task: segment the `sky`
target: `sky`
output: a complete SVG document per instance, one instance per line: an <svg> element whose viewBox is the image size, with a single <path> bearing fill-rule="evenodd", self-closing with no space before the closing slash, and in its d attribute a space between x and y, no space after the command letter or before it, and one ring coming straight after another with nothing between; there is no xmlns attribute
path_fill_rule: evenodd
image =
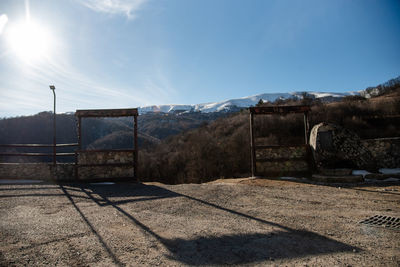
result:
<svg viewBox="0 0 400 267"><path fill-rule="evenodd" d="M0 0L0 117L27 115L53 110L53 95L48 85L55 85L57 98L57 112L71 112L78 109L115 108L128 108L157 104L193 104L220 101L264 93L279 93L301 91L342 92L360 90L377 85L400 75L400 0L376 0L56 0Z"/></svg>

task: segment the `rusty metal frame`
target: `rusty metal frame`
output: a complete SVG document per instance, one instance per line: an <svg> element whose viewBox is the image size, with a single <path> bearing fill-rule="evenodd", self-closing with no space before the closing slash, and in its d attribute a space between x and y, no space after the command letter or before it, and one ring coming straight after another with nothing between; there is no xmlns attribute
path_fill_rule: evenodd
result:
<svg viewBox="0 0 400 267"><path fill-rule="evenodd" d="M302 144L307 147L307 153L310 154L309 143L308 145L309 125L309 121L308 114L311 110L310 106L306 105L298 105L294 106L280 106L258 107L249 107L250 115L250 139L251 161L251 169L252 177L255 177L257 175L256 162L267 161L267 159L256 159L256 150L263 148L273 148L292 147L290 146L278 146L280 145L272 146L255 146L254 125L254 115L283 115L297 113L303 113L304 117L304 128L305 144ZM283 158L277 159L271 159L271 161L284 161L289 159ZM293 160L299 160L298 158ZM306 159L309 161L311 159Z"/></svg>
<svg viewBox="0 0 400 267"><path fill-rule="evenodd" d="M132 163L111 163L89 164L78 164L78 154L81 152L105 152L122 151L133 152L133 178L136 182L138 178L138 149L137 126L138 108L132 108L130 109L107 109L85 110L77 110L75 113L77 120L78 149L75 153L75 178L78 179L78 167L99 166L132 166ZM133 123L134 143L134 149L129 149L119 150L115 149L107 150L82 150L82 118L101 118L104 117L133 117L134 119Z"/></svg>

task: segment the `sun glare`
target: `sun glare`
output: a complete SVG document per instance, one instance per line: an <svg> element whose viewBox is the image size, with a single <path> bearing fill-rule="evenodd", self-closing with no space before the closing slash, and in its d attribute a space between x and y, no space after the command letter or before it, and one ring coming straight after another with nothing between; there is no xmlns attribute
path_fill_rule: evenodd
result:
<svg viewBox="0 0 400 267"><path fill-rule="evenodd" d="M44 28L39 25L32 22L25 22L9 28L7 35L7 37L10 47L20 59L28 63L38 62L42 60L50 54L51 44L52 40L49 33Z"/></svg>

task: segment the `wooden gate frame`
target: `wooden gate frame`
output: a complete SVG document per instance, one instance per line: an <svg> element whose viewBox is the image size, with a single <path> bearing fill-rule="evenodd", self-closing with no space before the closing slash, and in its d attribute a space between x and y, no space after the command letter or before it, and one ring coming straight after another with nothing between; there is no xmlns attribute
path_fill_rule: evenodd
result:
<svg viewBox="0 0 400 267"><path fill-rule="evenodd" d="M249 107L250 113L250 137L251 159L251 169L252 177L255 177L256 173L257 173L256 168L256 152L257 146L255 146L254 133L254 115L284 115L292 113L304 113L304 123L305 145L309 147L308 143L309 125L308 114L311 110L310 106L306 105L297 105L295 106L281 106L259 107ZM276 147L284 147L282 146L273 146Z"/></svg>
<svg viewBox="0 0 400 267"><path fill-rule="evenodd" d="M132 163L110 163L88 164L78 164L78 152L103 152L122 151L133 152L134 157L133 158L133 166L134 170L133 175L133 179L137 181L138 175L138 155L137 126L138 108L133 108L131 109L108 109L86 110L76 110L75 116L77 117L78 145L78 150L76 151L75 164L75 178L78 179L78 167L97 166L128 166L132 165ZM134 137L134 149L130 149L118 150L114 149L106 150L82 150L82 118L86 118L90 117L94 118L115 117L133 117L134 117L133 129Z"/></svg>

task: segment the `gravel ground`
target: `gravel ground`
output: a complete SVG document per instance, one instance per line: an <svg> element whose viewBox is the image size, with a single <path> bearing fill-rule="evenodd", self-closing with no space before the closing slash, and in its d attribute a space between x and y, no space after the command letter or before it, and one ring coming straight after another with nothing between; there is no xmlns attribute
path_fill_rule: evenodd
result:
<svg viewBox="0 0 400 267"><path fill-rule="evenodd" d="M61 266L172 266L195 265L294 266L400 266L400 231L359 224L360 221L375 215L384 215L400 217L400 184L395 184L339 187L286 181L255 179L227 179L205 184L166 185L155 183L138 184L120 183L111 185L91 184L0 184L0 266L38 266L42 265Z"/></svg>

